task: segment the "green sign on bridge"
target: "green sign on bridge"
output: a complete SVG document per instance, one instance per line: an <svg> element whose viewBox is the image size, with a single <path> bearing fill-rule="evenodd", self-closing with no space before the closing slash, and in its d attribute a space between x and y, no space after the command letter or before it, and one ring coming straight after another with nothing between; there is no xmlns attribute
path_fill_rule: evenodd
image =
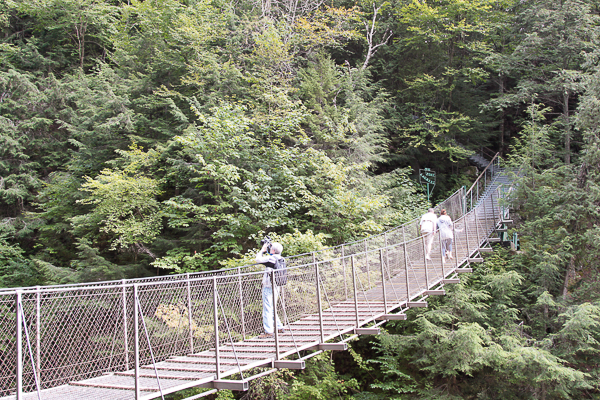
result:
<svg viewBox="0 0 600 400"><path fill-rule="evenodd" d="M436 172L431 170L428 167L423 169L419 169L419 183L422 185L426 185L427 191L427 197L429 202L431 193L435 186L436 180Z"/></svg>

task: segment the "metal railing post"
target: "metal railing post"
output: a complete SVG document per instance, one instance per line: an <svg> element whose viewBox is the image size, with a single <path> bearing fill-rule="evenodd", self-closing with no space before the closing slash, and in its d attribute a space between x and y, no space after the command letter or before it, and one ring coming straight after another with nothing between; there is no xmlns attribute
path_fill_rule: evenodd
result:
<svg viewBox="0 0 600 400"><path fill-rule="evenodd" d="M389 260L389 253L388 240L387 231L384 235L386 259L386 263L385 264L388 270L388 277L390 280L391 282L392 276L392 271ZM386 307L386 311L387 313L387 309Z"/></svg>
<svg viewBox="0 0 600 400"><path fill-rule="evenodd" d="M273 330L275 341L275 346L276 360L280 360L279 338L278 338L277 315L277 301L275 275L275 271L272 269L270 269L270 277L272 292L273 316Z"/></svg>
<svg viewBox="0 0 600 400"><path fill-rule="evenodd" d="M483 210L484 215L483 216L483 228L482 237L484 233L486 237L488 236L487 229L487 215L486 202L487 198L485 197L483 197L480 205ZM482 194L485 195L485 194L486 193Z"/></svg>
<svg viewBox="0 0 600 400"><path fill-rule="evenodd" d="M16 399L19 400L23 399L23 366L22 345L23 325L22 320L22 316L20 310L22 302L22 293L19 289L16 292L15 308L16 338L16 345L17 349L16 358Z"/></svg>
<svg viewBox="0 0 600 400"><path fill-rule="evenodd" d="M215 356L216 378L218 381L220 378L220 362L219 339L219 335L218 312L218 303L217 280L216 276L212 278L213 284L213 304L214 324Z"/></svg>
<svg viewBox="0 0 600 400"><path fill-rule="evenodd" d="M506 220L505 214L507 214L505 210L505 205L504 207L506 196L507 198L507 192L504 187L505 186L500 186L499 190L498 199L498 208L500 215L500 220L502 221Z"/></svg>
<svg viewBox="0 0 600 400"><path fill-rule="evenodd" d="M427 235L422 235L423 253L423 258L425 271L426 289L427 290L429 290L428 268L427 261L427 247L425 241L425 236Z"/></svg>
<svg viewBox="0 0 600 400"><path fill-rule="evenodd" d="M41 386L41 288L38 286L36 286L36 372L38 380Z"/></svg>
<svg viewBox="0 0 600 400"><path fill-rule="evenodd" d="M380 249L380 263L381 267L382 285L383 296L384 306L384 311L386 314L388 310L387 303L386 288L385 283L384 264L383 249Z"/></svg>
<svg viewBox="0 0 600 400"><path fill-rule="evenodd" d="M458 246L458 242L455 227L455 223L453 220L452 233L452 244L454 248L454 263L455 265L454 270L458 268L459 267Z"/></svg>
<svg viewBox="0 0 600 400"><path fill-rule="evenodd" d="M353 278L354 300L355 305L356 321L356 325L357 329L360 325L360 322L358 306L357 281L356 283L357 278L356 273L355 262L354 255L351 255L351 265Z"/></svg>
<svg viewBox="0 0 600 400"><path fill-rule="evenodd" d="M473 203L473 195L474 191L472 190L471 189L470 196L470 205L469 210L472 210L474 208Z"/></svg>
<svg viewBox="0 0 600 400"><path fill-rule="evenodd" d="M139 312L138 289L138 284L133 284L134 294L134 339L135 353L134 369L135 391L135 399L137 400L141 398L141 390L139 380L140 376L140 357L139 334Z"/></svg>
<svg viewBox="0 0 600 400"><path fill-rule="evenodd" d="M241 271L241 267L238 267L238 283L240 300L241 322L242 336L242 340L245 340L245 317L244 310L243 291L242 286Z"/></svg>
<svg viewBox="0 0 600 400"><path fill-rule="evenodd" d="M466 214L463 216L465 227L466 242L467 252L467 260L469 263L469 259L471 255L469 243L470 239L469 237L468 214Z"/></svg>
<svg viewBox="0 0 600 400"><path fill-rule="evenodd" d="M494 197L493 195L495 191L496 193L496 200L498 203L498 193L497 195L498 190L496 187L496 190L492 191L491 196L492 215L493 221L493 225L494 229L497 225L498 223L498 221L496 217L496 208L494 205Z"/></svg>
<svg viewBox="0 0 600 400"><path fill-rule="evenodd" d="M474 213L475 225L477 242L477 252L480 249L481 237L479 233L479 220L477 216L477 212L479 207L475 207L473 211Z"/></svg>
<svg viewBox="0 0 600 400"><path fill-rule="evenodd" d="M387 268L388 278L390 281L391 283L392 277L392 268L390 264L389 253L389 247L386 247L385 251L386 255L386 262L385 264Z"/></svg>
<svg viewBox="0 0 600 400"><path fill-rule="evenodd" d="M192 326L193 328L193 322L191 294L191 289L190 274L186 272L186 279L187 299L188 317L188 321L189 339L190 353L194 354L194 342L193 331Z"/></svg>
<svg viewBox="0 0 600 400"><path fill-rule="evenodd" d="M438 234L440 250L440 254L442 269L442 279L444 279L446 277L444 267L445 263L445 259L443 250L443 245L441 235L441 231L439 231L440 233Z"/></svg>
<svg viewBox="0 0 600 400"><path fill-rule="evenodd" d="M410 301L409 276L409 263L407 251L407 244L405 231L405 227L403 225L402 228L403 238L404 256L405 262L406 284L407 298L407 302Z"/></svg>
<svg viewBox="0 0 600 400"><path fill-rule="evenodd" d="M129 359L128 336L128 328L127 307L126 288L125 283L125 279L122 279L122 297L123 321L124 343L125 369L125 370L129 370Z"/></svg>
<svg viewBox="0 0 600 400"><path fill-rule="evenodd" d="M315 262L316 286L317 302L319 318L320 337L321 342L319 343L324 343L324 334L323 319L322 310L321 297L320 280L319 267L318 263Z"/></svg>
<svg viewBox="0 0 600 400"><path fill-rule="evenodd" d="M371 283L369 266L368 257L368 246L366 238L364 242L365 244L365 264L367 273L368 287L369 288L371 287Z"/></svg>
<svg viewBox="0 0 600 400"><path fill-rule="evenodd" d="M346 266L345 251L344 246L342 243L341 249L342 263L344 279L344 288L345 298L347 301L348 297L347 277L346 275Z"/></svg>

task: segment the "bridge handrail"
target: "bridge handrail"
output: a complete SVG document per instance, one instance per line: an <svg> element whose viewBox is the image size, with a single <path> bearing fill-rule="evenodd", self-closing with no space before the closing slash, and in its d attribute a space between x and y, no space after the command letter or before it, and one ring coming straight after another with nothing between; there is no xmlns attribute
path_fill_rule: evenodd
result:
<svg viewBox="0 0 600 400"><path fill-rule="evenodd" d="M480 149L482 156L487 157L494 157L495 152L491 149L485 146L481 146Z"/></svg>
<svg viewBox="0 0 600 400"><path fill-rule="evenodd" d="M30 346L31 362L17 359L16 366L21 365L21 376L27 375L26 387L30 390L36 373L31 368L36 363L36 371L44 370L41 378L44 388L97 376L105 372L131 370L132 346L141 354L143 363L149 363L146 348L127 345L140 331L136 326L135 335L131 331L132 319L140 313L142 322L153 323L152 345L157 351L157 361L174 355L208 350L219 336L211 333L211 308L215 310L214 325L220 324L219 319L229 319L238 339L256 336L262 328L260 288L265 271L257 269L257 263L246 266L192 274L69 285L5 289L0 294L0 336L7 344L0 352L10 361L23 352L23 344ZM313 252L287 257L290 274L288 289L290 306L288 323L322 308L315 298L315 284L318 292L321 283L326 296L328 289L335 303L358 297L356 283L353 289L345 284L355 278L363 293L383 281L406 271L406 291L400 294L410 300L432 288L432 284L445 278L444 269L427 271L425 256L425 239L418 231L418 217L398 227L356 241ZM479 208L467 209L465 188L461 188L437 206L446 208L453 219L457 228L466 239L466 261L479 248L478 244L497 222L479 213ZM11 370L0 371L0 387L14 388ZM19 340L21 325L30 326L37 336L30 340ZM409 288L409 272L414 275L425 263L425 278L415 279ZM502 191L489 191L484 195L494 199L499 200ZM217 296L225 303L224 308L228 313L216 310ZM22 325L14 316L22 313ZM384 263L384 256L393 258L391 266L388 260ZM463 246L457 236L456 247ZM469 247L469 242L476 238L477 242Z"/></svg>
<svg viewBox="0 0 600 400"><path fill-rule="evenodd" d="M116 286L120 287L126 284L131 284L155 281L170 281L175 282L200 275L203 276L224 275L238 271L242 268L245 269L260 265L256 263L241 266L208 271L202 271L190 273L178 274L150 277L94 282L52 285L6 288L0 288L0 296L6 292L14 293L16 290L25 291L37 291L59 287L67 288L84 287L91 287L95 286L102 287ZM401 230L418 222L421 217L417 217L401 225L391 228L386 231L353 241L329 247L311 252L298 254L284 257L289 261L300 257L323 253L344 247L369 241ZM433 208L438 209L444 208L443 204L458 195L464 189L460 188L441 203Z"/></svg>
<svg viewBox="0 0 600 400"><path fill-rule="evenodd" d="M470 188L466 191L466 195L468 196L478 184L482 178L483 176L485 180L486 175L487 177L487 172L493 164L496 159L499 159L499 152L497 152L492 159L485 168L479 175Z"/></svg>

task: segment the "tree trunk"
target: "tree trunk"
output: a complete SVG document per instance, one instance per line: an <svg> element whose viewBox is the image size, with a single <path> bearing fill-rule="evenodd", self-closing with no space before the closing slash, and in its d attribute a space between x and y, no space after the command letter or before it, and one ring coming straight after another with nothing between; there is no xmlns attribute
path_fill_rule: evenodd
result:
<svg viewBox="0 0 600 400"><path fill-rule="evenodd" d="M505 118L506 112L503 108L502 112L500 124L500 132L499 136L500 144L499 146L500 156L504 155L503 154L504 147L505 129ZM499 88L499 92L501 96L504 92L504 76L500 76Z"/></svg>
<svg viewBox="0 0 600 400"><path fill-rule="evenodd" d="M563 300L566 300L568 293L568 289L569 279L572 272L574 268L574 257L571 257L569 264L566 271L565 276L563 287L562 296L563 294Z"/></svg>
<svg viewBox="0 0 600 400"><path fill-rule="evenodd" d="M570 129L569 112L569 99L570 97L568 89L563 95L563 104L564 102L563 110L565 125L565 164L569 166L571 159L570 155L571 151L570 147L571 141Z"/></svg>

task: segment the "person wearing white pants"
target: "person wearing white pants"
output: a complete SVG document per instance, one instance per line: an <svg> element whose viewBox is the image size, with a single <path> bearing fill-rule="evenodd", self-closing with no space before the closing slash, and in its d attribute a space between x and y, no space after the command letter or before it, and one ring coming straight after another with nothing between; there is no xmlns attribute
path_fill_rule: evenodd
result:
<svg viewBox="0 0 600 400"><path fill-rule="evenodd" d="M281 253L284 247L279 243L275 242L270 244L270 254L267 250L270 243L265 243L261 249L257 254L256 258L256 262L265 265L265 272L263 276L262 284L263 322L264 333L258 337L262 338L269 338L274 336L274 319L273 288L271 284L271 274L275 272L274 268L278 259L282 258ZM283 333L284 329L278 315L275 324L279 332ZM277 303L280 289L275 284L275 300ZM266 256L262 254L267 253Z"/></svg>
<svg viewBox="0 0 600 400"><path fill-rule="evenodd" d="M442 209L440 214L441 214L437 222L437 227L439 228L441 245L442 255L442 260L449 259L453 259L452 253L453 231L453 223L451 219L447 214L446 210Z"/></svg>
<svg viewBox="0 0 600 400"><path fill-rule="evenodd" d="M434 208L430 208L427 213L422 216L420 222L420 227L421 233L424 237L426 247L426 251L425 258L431 261L430 254L433 242L437 227L437 217L434 212Z"/></svg>

